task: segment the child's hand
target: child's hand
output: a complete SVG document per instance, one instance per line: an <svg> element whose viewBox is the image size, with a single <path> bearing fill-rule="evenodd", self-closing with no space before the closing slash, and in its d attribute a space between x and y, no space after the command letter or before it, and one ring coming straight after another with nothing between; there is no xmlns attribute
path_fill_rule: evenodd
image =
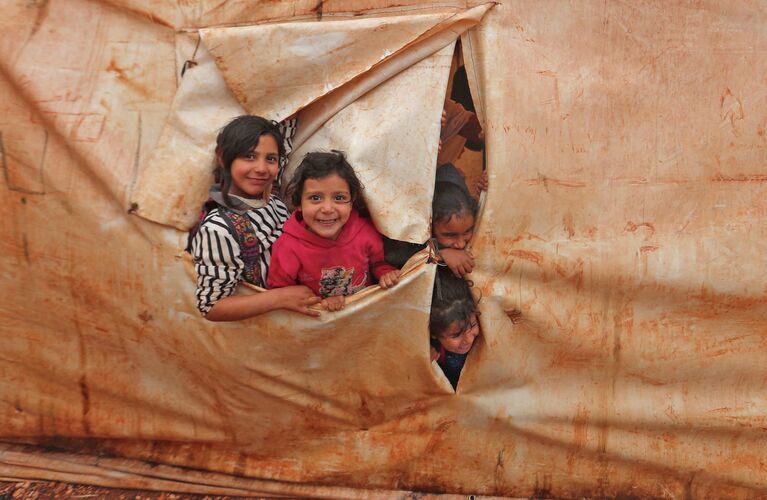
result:
<svg viewBox="0 0 767 500"><path fill-rule="evenodd" d="M321 297L316 296L308 287L301 285L296 285L270 290L269 293L277 293L279 297L280 308L300 313L309 316L316 317L320 317L320 311L309 309L310 306L320 303Z"/></svg>
<svg viewBox="0 0 767 500"><path fill-rule="evenodd" d="M455 276L460 278L467 274L471 273L475 264L473 255L469 251L450 248L440 249L440 255L444 263L448 266Z"/></svg>
<svg viewBox="0 0 767 500"><path fill-rule="evenodd" d="M431 361L435 361L439 359L439 352L432 346L430 346L430 359Z"/></svg>
<svg viewBox="0 0 767 500"><path fill-rule="evenodd" d="M447 120L447 112L444 108L442 111L441 118L441 128L443 128L446 126Z"/></svg>
<svg viewBox="0 0 767 500"><path fill-rule="evenodd" d="M479 178L477 182L477 190L478 192L487 191L489 185L488 174L486 170L484 170Z"/></svg>
<svg viewBox="0 0 767 500"><path fill-rule="evenodd" d="M382 275L379 280L379 284L382 289L387 289L392 287L399 282L400 274L400 270L395 270Z"/></svg>
<svg viewBox="0 0 767 500"><path fill-rule="evenodd" d="M345 306L345 296L333 296L322 299L322 304L329 312L338 311L342 310Z"/></svg>

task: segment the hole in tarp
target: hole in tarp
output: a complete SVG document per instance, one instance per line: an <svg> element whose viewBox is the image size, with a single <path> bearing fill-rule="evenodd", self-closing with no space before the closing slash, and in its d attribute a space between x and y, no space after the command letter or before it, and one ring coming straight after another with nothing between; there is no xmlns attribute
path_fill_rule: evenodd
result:
<svg viewBox="0 0 767 500"><path fill-rule="evenodd" d="M475 348L476 342L481 334L480 313L477 300L467 281L455 276L447 267L440 267L436 274L432 298L432 306L429 322L429 335L431 360L436 362L445 377L450 383L454 391L457 389L460 377L470 354Z"/></svg>
<svg viewBox="0 0 767 500"><path fill-rule="evenodd" d="M456 45L441 118L440 146L437 158L435 185L432 215L432 241L419 244L384 238L385 260L394 266L402 267L410 257L427 246L431 248L434 259L440 266L435 285L432 306L432 319L436 316L445 316L446 311L435 311L435 308L450 308L456 305L440 297L440 280L448 284L447 288L454 290L458 284L454 273L467 279L473 267L473 258L468 259L464 253L469 251L478 215L477 205L482 191L487 189L483 131L475 112L475 107L469 86L460 39ZM455 390L468 352L451 352L465 349L465 344L459 345L452 342L440 342L431 330L430 337L432 358L435 358ZM465 291L447 291L455 295L454 300L466 311L456 313L456 323L449 328L447 333L457 339L462 331L465 339L472 338L472 344L479 331L479 314L466 312L473 308L469 302L459 300L462 294L470 296L469 285L463 283ZM454 205L471 208L461 209Z"/></svg>
<svg viewBox="0 0 767 500"><path fill-rule="evenodd" d="M440 180L440 170L446 165L454 165L463 177L466 186L474 197L479 197L480 187L487 187L481 181L483 176L484 168L484 133L475 112L475 106L469 86L466 67L463 61L462 45L459 38L456 45L451 76L448 87L444 106L446 117L441 133L441 149L437 161L437 179Z"/></svg>
<svg viewBox="0 0 767 500"><path fill-rule="evenodd" d="M442 147L437 160L437 181L458 184L473 198L479 198L480 179L482 176L484 160L484 147L482 130L474 110L475 108L463 62L461 44L457 41L448 84L445 92L444 119L440 133ZM424 247L426 243L416 244L385 239L386 261L401 269L411 256ZM470 234L465 242L456 248L467 249L471 239Z"/></svg>

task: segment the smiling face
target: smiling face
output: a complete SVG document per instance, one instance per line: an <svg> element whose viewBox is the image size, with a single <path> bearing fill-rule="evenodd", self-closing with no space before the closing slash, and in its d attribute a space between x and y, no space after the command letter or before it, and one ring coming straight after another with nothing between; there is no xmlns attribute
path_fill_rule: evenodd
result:
<svg viewBox="0 0 767 500"><path fill-rule="evenodd" d="M232 183L229 193L246 198L260 198L269 194L278 171L279 163L279 151L275 138L269 134L260 135L258 143L246 156L238 157L231 163L231 171Z"/></svg>
<svg viewBox="0 0 767 500"><path fill-rule="evenodd" d="M309 230L324 238L333 240L337 238L351 214L352 208L352 198L348 182L338 175L334 173L320 179L308 178L304 181L300 207L303 218Z"/></svg>
<svg viewBox="0 0 767 500"><path fill-rule="evenodd" d="M441 333L437 339L445 350L453 353L462 354L468 353L480 331L479 321L477 314L472 314L467 325L466 321L454 321Z"/></svg>
<svg viewBox="0 0 767 500"><path fill-rule="evenodd" d="M433 235L439 245L444 248L464 249L470 241L473 235L475 218L470 213L464 212L451 216L449 219L433 223Z"/></svg>

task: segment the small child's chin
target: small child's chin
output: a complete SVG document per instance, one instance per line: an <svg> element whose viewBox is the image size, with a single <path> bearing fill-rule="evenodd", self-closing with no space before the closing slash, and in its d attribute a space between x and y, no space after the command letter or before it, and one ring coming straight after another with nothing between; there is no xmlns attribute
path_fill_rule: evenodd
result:
<svg viewBox="0 0 767 500"><path fill-rule="evenodd" d="M238 196L242 198L251 199L262 199L267 191L266 189L257 188L252 186L246 186L244 190L241 186L237 186L236 189L231 189L228 193Z"/></svg>
<svg viewBox="0 0 767 500"><path fill-rule="evenodd" d="M466 348L452 348L444 347L446 351L450 352L454 354L462 354L460 355L466 354L470 351L473 346L473 344Z"/></svg>

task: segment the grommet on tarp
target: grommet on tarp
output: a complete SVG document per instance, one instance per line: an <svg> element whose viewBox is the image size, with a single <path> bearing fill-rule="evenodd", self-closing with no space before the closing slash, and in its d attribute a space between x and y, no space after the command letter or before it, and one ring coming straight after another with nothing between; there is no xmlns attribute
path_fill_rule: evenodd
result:
<svg viewBox="0 0 767 500"><path fill-rule="evenodd" d="M183 77L187 69L193 67L197 65L197 62L196 62L192 60L186 60L183 65L182 68L181 73L181 77Z"/></svg>

